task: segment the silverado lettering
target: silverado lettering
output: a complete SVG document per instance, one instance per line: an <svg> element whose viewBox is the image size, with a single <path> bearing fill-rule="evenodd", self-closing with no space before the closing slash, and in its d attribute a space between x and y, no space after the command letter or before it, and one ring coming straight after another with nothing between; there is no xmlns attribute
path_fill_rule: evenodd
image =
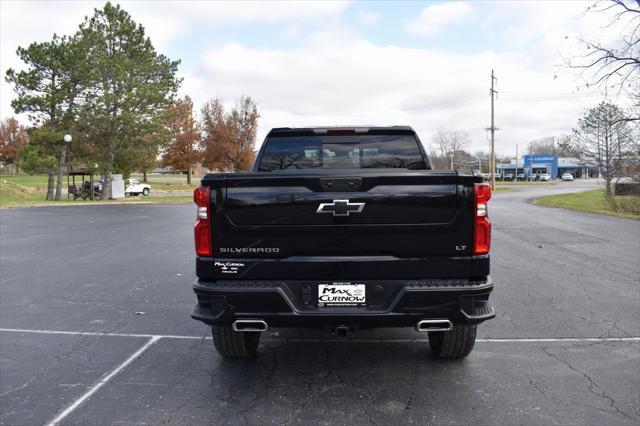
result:
<svg viewBox="0 0 640 426"><path fill-rule="evenodd" d="M214 173L205 175L193 195L197 208L195 235L197 280L194 285L197 301L192 317L212 327L214 346L223 357L255 357L261 333L273 327L322 328L340 337L350 337L358 330L380 327L413 327L419 332L427 332L432 354L444 358L465 358L473 348L478 324L496 316L488 298L494 287L489 274L491 225L487 205L492 192L479 173L460 171L434 171L415 132L408 126L383 127L315 128L272 128L258 153L252 173Z"/></svg>
<svg viewBox="0 0 640 426"><path fill-rule="evenodd" d="M220 253L279 253L279 248L220 248Z"/></svg>

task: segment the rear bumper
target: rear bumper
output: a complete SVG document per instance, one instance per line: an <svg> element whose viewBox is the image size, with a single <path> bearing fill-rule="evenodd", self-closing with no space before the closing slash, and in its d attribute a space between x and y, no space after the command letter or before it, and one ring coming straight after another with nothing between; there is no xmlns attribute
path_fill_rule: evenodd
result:
<svg viewBox="0 0 640 426"><path fill-rule="evenodd" d="M494 287L491 278L479 281L461 280L375 281L357 281L366 285L367 307L317 307L317 285L327 281L220 281L214 282L198 281L193 285L198 301L191 317L207 324L229 324L238 319L261 319L275 327L300 327L323 328L335 325L349 325L360 329L377 327L414 326L419 319L447 319L456 324L476 324L495 317L495 311L489 303L489 296Z"/></svg>

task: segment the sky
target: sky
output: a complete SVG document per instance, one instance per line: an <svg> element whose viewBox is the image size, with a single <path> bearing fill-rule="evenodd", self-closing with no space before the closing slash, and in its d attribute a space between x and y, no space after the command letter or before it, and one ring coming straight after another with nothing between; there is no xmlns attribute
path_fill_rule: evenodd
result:
<svg viewBox="0 0 640 426"><path fill-rule="evenodd" d="M514 155L517 143L521 153L531 140L569 132L584 111L604 99L599 89L588 89L574 71L563 66L564 59L585 54L578 37L607 41L620 33L609 26L609 15L584 11L594 2L575 1L454 1L440 2L418 1L355 1L228 2L148 0L119 2L146 30L157 50L172 59L180 59L181 96L190 95L197 107L215 96L230 106L242 95L249 95L256 101L260 114L258 146L271 127L346 125L411 125L428 149L433 146L433 135L440 130L466 130L471 138L470 152L489 150L490 100L489 93L491 69L496 72L498 97L495 103L496 149L500 155ZM22 68L14 50L35 41L48 41L53 34L73 34L86 16L105 3L89 1L28 1L0 0L0 69ZM14 96L11 86L3 81L0 87L0 119L14 115L10 103ZM624 95L612 96L610 100L627 107ZM29 124L25 116L17 116L22 123Z"/></svg>

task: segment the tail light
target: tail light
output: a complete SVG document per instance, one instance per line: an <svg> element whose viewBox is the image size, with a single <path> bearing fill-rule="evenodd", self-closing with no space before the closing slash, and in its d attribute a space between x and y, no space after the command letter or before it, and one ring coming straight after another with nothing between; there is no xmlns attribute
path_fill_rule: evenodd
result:
<svg viewBox="0 0 640 426"><path fill-rule="evenodd" d="M474 210L475 214L474 221L474 237L473 254L476 255L488 254L490 250L491 234L491 223L488 218L488 213L487 204L491 197L491 188L489 184L485 183L475 183L474 190Z"/></svg>
<svg viewBox="0 0 640 426"><path fill-rule="evenodd" d="M195 244L196 254L199 256L212 256L211 226L210 207L210 187L200 187L195 189L193 197L194 201L197 206L197 219L194 230L195 238Z"/></svg>

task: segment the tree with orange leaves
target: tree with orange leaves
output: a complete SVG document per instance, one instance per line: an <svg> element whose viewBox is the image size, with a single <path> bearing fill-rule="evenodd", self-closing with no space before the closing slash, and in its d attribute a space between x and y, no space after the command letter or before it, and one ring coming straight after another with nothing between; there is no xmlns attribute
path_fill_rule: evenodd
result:
<svg viewBox="0 0 640 426"><path fill-rule="evenodd" d="M225 171L240 172L249 171L255 157L255 146L259 114L255 103L249 96L242 96L231 110L226 113L220 99L214 99L206 103L202 109L202 125L203 165L209 168Z"/></svg>
<svg viewBox="0 0 640 426"><path fill-rule="evenodd" d="M11 165L15 165L17 157L20 151L28 145L29 139L26 127L22 126L14 117L9 117L0 123L0 164L6 166Z"/></svg>
<svg viewBox="0 0 640 426"><path fill-rule="evenodd" d="M167 125L171 140L163 154L163 164L171 167L176 170L187 170L187 183L191 185L191 175L193 166L202 159L202 153L199 146L200 140L200 135L196 121L193 116L193 103L190 97L187 95L184 99L180 99L175 102L168 108L167 113L168 120Z"/></svg>

